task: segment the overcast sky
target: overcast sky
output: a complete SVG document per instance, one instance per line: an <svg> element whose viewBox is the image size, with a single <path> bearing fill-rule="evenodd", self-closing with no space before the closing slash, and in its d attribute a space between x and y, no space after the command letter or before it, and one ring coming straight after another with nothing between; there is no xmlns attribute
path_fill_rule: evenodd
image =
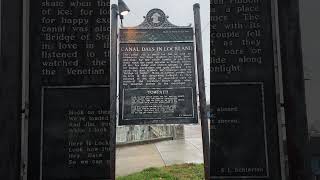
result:
<svg viewBox="0 0 320 180"><path fill-rule="evenodd" d="M124 0L130 9L130 13L124 17L123 24L129 27L136 26L142 23L144 19L143 16L147 16L146 15L148 11L154 8L158 8L163 10L165 14L169 16L169 21L175 25L184 26L191 24L194 26L193 9L193 4L198 3L200 4L202 32L203 48L204 55L205 73L207 101L208 103L210 99L210 91L209 87L210 83L210 0ZM111 0L111 4L117 4L117 0Z"/></svg>

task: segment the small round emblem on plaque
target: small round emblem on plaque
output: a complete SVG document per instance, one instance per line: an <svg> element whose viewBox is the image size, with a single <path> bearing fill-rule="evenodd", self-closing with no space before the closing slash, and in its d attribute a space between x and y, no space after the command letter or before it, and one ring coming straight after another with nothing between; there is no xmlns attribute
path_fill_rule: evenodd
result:
<svg viewBox="0 0 320 180"><path fill-rule="evenodd" d="M146 17L146 19L149 25L153 26L154 27L158 27L162 25L165 21L166 20L166 16L164 12L162 10L158 9L153 9L149 11Z"/></svg>

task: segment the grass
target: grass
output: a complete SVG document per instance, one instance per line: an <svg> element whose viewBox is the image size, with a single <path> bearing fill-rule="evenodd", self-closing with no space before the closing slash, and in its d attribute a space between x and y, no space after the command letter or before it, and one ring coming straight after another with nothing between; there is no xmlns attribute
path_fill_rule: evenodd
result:
<svg viewBox="0 0 320 180"><path fill-rule="evenodd" d="M127 176L118 177L115 179L120 180L203 180L204 178L204 169L203 164L183 164L179 165L175 165L158 168L149 168L137 173L132 174Z"/></svg>

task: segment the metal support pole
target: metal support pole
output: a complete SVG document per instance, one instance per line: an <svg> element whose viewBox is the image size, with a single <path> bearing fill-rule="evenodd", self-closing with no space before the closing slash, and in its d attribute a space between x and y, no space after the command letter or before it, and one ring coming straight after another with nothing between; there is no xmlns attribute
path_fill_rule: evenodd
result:
<svg viewBox="0 0 320 180"><path fill-rule="evenodd" d="M278 0L272 0L271 3L271 9L272 19L273 29L272 27L273 33L273 37L274 59L274 66L275 80L276 102L277 113L278 125L279 148L280 157L281 179L282 180L286 180L286 172L284 148L283 129L282 123L284 118L282 115L281 101L282 97L281 88L280 84L282 83L281 78L281 74L278 72L281 72L281 62L280 41L279 34L278 7L278 3L277 5Z"/></svg>
<svg viewBox="0 0 320 180"><path fill-rule="evenodd" d="M285 110L288 151L289 179L292 180L306 180L311 179L311 167L309 147L309 140L306 109L303 67L301 44L301 40L299 16L299 0L278 0L280 33L281 53L283 78L284 104Z"/></svg>
<svg viewBox="0 0 320 180"><path fill-rule="evenodd" d="M200 15L200 6L198 3L193 5L194 15L195 28L196 48L197 65L198 73L199 92L200 106L200 115L202 132L203 154L204 159L204 163L205 179L209 180L209 174L210 170L209 163L209 145L208 120L206 106L205 84L204 79L203 57L202 44L201 24Z"/></svg>
<svg viewBox="0 0 320 180"><path fill-rule="evenodd" d="M1 0L0 3L0 58L2 54L2 5L3 1Z"/></svg>
<svg viewBox="0 0 320 180"><path fill-rule="evenodd" d="M21 180L27 180L28 160L28 136L29 108L29 42L29 18L30 0L24 0L23 3L23 23L22 46L22 101L22 105L21 126L21 175Z"/></svg>
<svg viewBox="0 0 320 180"><path fill-rule="evenodd" d="M118 20L118 9L117 5L113 4L112 3L111 10L111 28L110 49L110 98L111 96L110 103L110 109L111 125L113 133L112 132L113 137L111 137L111 140L112 148L114 148L112 152L111 159L111 173L112 171L111 178L114 180L115 178L115 159L116 139L116 113L117 81L117 40Z"/></svg>

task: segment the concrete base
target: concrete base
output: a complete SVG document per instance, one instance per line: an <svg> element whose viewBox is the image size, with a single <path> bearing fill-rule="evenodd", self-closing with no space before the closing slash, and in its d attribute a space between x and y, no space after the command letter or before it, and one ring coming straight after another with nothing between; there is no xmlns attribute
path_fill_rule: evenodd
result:
<svg viewBox="0 0 320 180"><path fill-rule="evenodd" d="M175 164L194 163L203 163L202 141L201 136L201 130L200 125L192 125L183 127L186 131L184 139L173 140L157 142L154 142L150 144L118 147L116 154L116 176L124 176L133 173L138 172L144 169L151 167L161 167Z"/></svg>

